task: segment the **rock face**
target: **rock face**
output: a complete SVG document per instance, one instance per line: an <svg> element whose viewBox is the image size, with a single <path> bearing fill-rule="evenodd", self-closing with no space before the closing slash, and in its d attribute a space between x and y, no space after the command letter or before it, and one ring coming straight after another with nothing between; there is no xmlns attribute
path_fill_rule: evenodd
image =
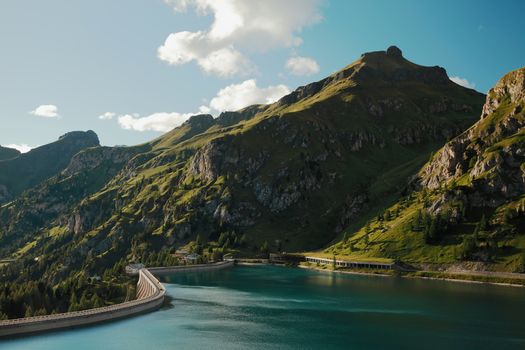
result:
<svg viewBox="0 0 525 350"><path fill-rule="evenodd" d="M525 68L521 68L508 74L500 80L487 96L480 121L471 128L448 143L444 147L421 172L421 184L430 189L435 189L462 178L470 189L469 194L473 203L479 206L485 206L496 207L509 200L525 193L525 169L523 165L525 161L525 117L523 109L525 102Z"/></svg>
<svg viewBox="0 0 525 350"><path fill-rule="evenodd" d="M512 104L518 103L516 106L519 110L514 113L520 113L522 107L519 103L523 101L525 97L525 70L522 68L508 74L504 77L490 90L485 104L483 110L481 118L483 119L494 113L503 102L508 98Z"/></svg>
<svg viewBox="0 0 525 350"><path fill-rule="evenodd" d="M98 168L104 163L108 163L112 166L122 165L128 162L137 152L134 148L124 147L99 147L95 148L92 148L76 154L71 160L66 169L61 173L64 175L69 176L80 172Z"/></svg>
<svg viewBox="0 0 525 350"><path fill-rule="evenodd" d="M394 46L391 46L387 49L386 54L392 57L401 58L402 56L402 52L398 47Z"/></svg>

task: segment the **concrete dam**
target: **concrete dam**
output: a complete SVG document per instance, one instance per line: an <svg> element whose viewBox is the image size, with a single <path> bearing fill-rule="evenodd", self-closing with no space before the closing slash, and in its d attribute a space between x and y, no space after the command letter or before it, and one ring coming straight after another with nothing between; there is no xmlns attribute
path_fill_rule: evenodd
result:
<svg viewBox="0 0 525 350"><path fill-rule="evenodd" d="M128 317L158 309L163 304L166 292L164 287L152 273L165 274L170 274L180 272L185 272L209 270L225 268L234 265L233 261L218 262L220 263L187 266L167 267L161 267L151 268L152 272L147 268L141 268L138 272L139 277L136 290L136 299L118 304L104 307L72 312L7 320L0 321L0 338L4 337L35 333L83 326Z"/></svg>

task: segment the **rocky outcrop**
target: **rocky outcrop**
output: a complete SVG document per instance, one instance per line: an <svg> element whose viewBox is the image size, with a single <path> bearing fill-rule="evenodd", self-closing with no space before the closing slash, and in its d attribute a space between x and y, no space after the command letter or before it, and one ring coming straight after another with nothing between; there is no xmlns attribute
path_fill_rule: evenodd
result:
<svg viewBox="0 0 525 350"><path fill-rule="evenodd" d="M189 164L189 171L192 175L201 177L207 181L215 181L220 175L225 175L229 172L237 172L240 170L248 176L252 176L260 167L267 156L262 151L253 156L246 152L244 148L236 146L232 141L232 137L223 137L211 141L202 147L192 158Z"/></svg>
<svg viewBox="0 0 525 350"><path fill-rule="evenodd" d="M487 96L487 100L483 108L481 120L494 113L501 103L507 99L512 103L522 102L525 98L525 70L521 68L506 75L490 90ZM521 105L516 107L519 109L515 112L520 112L522 107Z"/></svg>
<svg viewBox="0 0 525 350"><path fill-rule="evenodd" d="M525 67L504 76L489 93L479 122L471 128L445 145L421 172L421 184L430 189L436 189L456 179L467 176L467 183L472 188L469 192L469 202L474 205L496 207L509 200L525 193L525 173L522 165L525 161L525 138L523 133L525 126L525 116L521 108L525 103Z"/></svg>
<svg viewBox="0 0 525 350"><path fill-rule="evenodd" d="M97 168L103 165L106 161L110 167L118 167L123 165L129 161L133 155L137 153L136 149L132 147L98 147L96 148L89 149L75 155L71 160L68 166L63 172L63 175L70 176L76 173Z"/></svg>

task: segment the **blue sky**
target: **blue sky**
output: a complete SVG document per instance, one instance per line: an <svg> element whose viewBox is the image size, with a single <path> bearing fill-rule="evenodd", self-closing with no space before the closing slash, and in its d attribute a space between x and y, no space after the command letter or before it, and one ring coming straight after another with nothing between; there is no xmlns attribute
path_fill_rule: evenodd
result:
<svg viewBox="0 0 525 350"><path fill-rule="evenodd" d="M409 60L422 65L438 65L446 68L449 76L463 78L484 93L505 73L525 65L523 16L525 5L524 1L435 1L267 0L263 1L247 0L2 0L0 6L0 144L38 146L52 141L68 131L92 129L97 132L103 145L137 144L151 139L183 121L190 114L205 110L217 115L221 110L237 108L247 103L271 101L300 85L317 80L354 61L363 52L386 49L391 44L399 46Z"/></svg>

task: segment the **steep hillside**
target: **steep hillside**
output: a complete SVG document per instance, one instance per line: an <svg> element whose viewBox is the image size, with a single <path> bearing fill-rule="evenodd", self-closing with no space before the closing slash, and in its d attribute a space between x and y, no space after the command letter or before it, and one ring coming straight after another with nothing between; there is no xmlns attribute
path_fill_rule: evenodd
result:
<svg viewBox="0 0 525 350"><path fill-rule="evenodd" d="M0 146L0 161L10 159L15 158L21 154L18 150L11 148L4 147Z"/></svg>
<svg viewBox="0 0 525 350"><path fill-rule="evenodd" d="M99 141L97 135L92 131L85 132L70 132L60 137L58 141L33 149L27 153L22 154L15 158L0 161L0 203L5 202L15 197L24 191L57 174L66 167L73 156L81 150L90 147L99 146Z"/></svg>
<svg viewBox="0 0 525 350"><path fill-rule="evenodd" d="M466 131L446 144L422 169L414 182L415 190L353 234L349 231L346 240L328 249L327 253L335 252L357 256L386 256L417 264L426 263L438 263L465 266L479 265L479 268L525 272L525 122L525 67L506 74L489 92L479 121Z"/></svg>
<svg viewBox="0 0 525 350"><path fill-rule="evenodd" d="M360 59L325 79L299 88L272 105L249 107L240 111L224 113L216 119L206 115L195 116L181 126L151 142L134 148L112 149L93 148L78 154L63 172L0 209L3 256L24 259L38 258L41 266L32 270L54 282L79 270L100 271L123 258L127 261L144 260L154 252L169 252L191 241L213 241L218 246L236 250L247 255L259 254L261 246L292 251L317 248L330 242L358 218L365 217L398 199L407 182L428 159L431 153L474 123L484 100L483 94L462 87L449 80L444 68L419 66L405 59L398 48L392 47L387 50L364 54Z"/></svg>

